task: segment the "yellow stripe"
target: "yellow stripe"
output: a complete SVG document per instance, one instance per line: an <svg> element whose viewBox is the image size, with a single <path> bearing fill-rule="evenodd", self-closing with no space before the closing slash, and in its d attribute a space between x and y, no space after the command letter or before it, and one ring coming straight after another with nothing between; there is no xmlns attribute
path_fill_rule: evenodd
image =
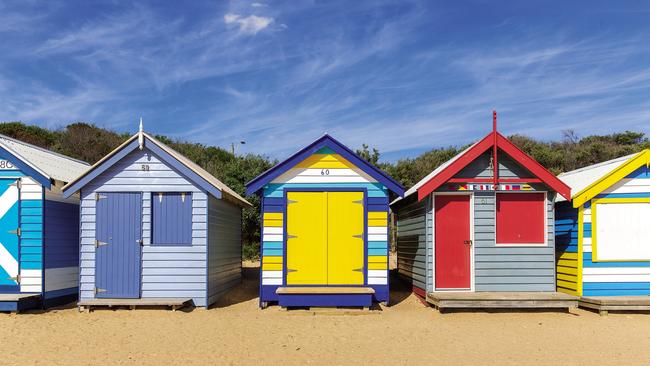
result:
<svg viewBox="0 0 650 366"><path fill-rule="evenodd" d="M281 220L267 220L265 219L263 223L263 226L266 227L283 227L283 221Z"/></svg>
<svg viewBox="0 0 650 366"><path fill-rule="evenodd" d="M561 287L575 291L576 289L576 284L573 282L569 282L561 280L557 280L557 284L560 288Z"/></svg>
<svg viewBox="0 0 650 366"><path fill-rule="evenodd" d="M267 271L279 271L283 270L283 266L282 263L266 263L262 264L262 270Z"/></svg>
<svg viewBox="0 0 650 366"><path fill-rule="evenodd" d="M576 296L582 296L583 292L583 283L582 279L583 265L583 251L584 221L584 206L580 206L578 210L578 252L577 281Z"/></svg>
<svg viewBox="0 0 650 366"><path fill-rule="evenodd" d="M577 260L578 256L578 253L568 252L563 252L557 257L560 259L568 259Z"/></svg>
<svg viewBox="0 0 650 366"><path fill-rule="evenodd" d="M388 213L384 211L385 212L368 212L368 219L380 219L387 220L388 216Z"/></svg>
<svg viewBox="0 0 650 366"><path fill-rule="evenodd" d="M368 263L386 263L387 261L387 257L385 256L368 256Z"/></svg>
<svg viewBox="0 0 650 366"><path fill-rule="evenodd" d="M568 260L564 259L560 259L557 261L557 265L559 266L572 267L576 267L576 260L572 260L570 259Z"/></svg>
<svg viewBox="0 0 650 366"><path fill-rule="evenodd" d="M281 256L264 256L263 259L263 263L267 264L276 263L282 264L283 262L283 257Z"/></svg>
<svg viewBox="0 0 650 366"><path fill-rule="evenodd" d="M297 164L296 164L294 168L307 169L343 169L347 168L352 169L357 167L338 154L314 154Z"/></svg>
<svg viewBox="0 0 650 366"><path fill-rule="evenodd" d="M557 268L557 272L559 276L559 274L563 274L575 276L577 280L578 271L577 264L576 262L576 266L569 267L565 266L558 266Z"/></svg>
<svg viewBox="0 0 650 366"><path fill-rule="evenodd" d="M264 213L264 220L283 220L283 213L276 213L266 212L268 213Z"/></svg>
<svg viewBox="0 0 650 366"><path fill-rule="evenodd" d="M574 275L570 275L558 273L557 276L558 281L561 280L562 280L575 283L575 282L577 279L578 278Z"/></svg>
<svg viewBox="0 0 650 366"><path fill-rule="evenodd" d="M368 269L371 270L384 270L388 268L387 263L383 262L385 263L368 263Z"/></svg>
<svg viewBox="0 0 650 366"><path fill-rule="evenodd" d="M564 285L563 283L561 284L562 281L558 281L557 287L557 291L562 292L567 294L576 296L578 295L577 291L573 288L564 288L563 285Z"/></svg>
<svg viewBox="0 0 650 366"><path fill-rule="evenodd" d="M603 177L585 188L573 196L573 207L578 208L606 189L610 187L643 165L650 166L650 149L645 149Z"/></svg>
<svg viewBox="0 0 650 366"><path fill-rule="evenodd" d="M377 227L386 227L388 226L388 222L387 219L369 219L368 222L368 226Z"/></svg>

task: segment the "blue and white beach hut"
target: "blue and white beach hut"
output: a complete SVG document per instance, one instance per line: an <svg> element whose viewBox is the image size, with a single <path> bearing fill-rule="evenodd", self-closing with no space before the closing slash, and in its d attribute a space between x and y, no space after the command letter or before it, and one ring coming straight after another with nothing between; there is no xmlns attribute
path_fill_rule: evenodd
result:
<svg viewBox="0 0 650 366"><path fill-rule="evenodd" d="M74 301L78 293L78 263L79 201L78 194L63 198L61 187L88 169L88 164L42 148L0 135L0 311L10 311L15 312L35 307L48 307Z"/></svg>
<svg viewBox="0 0 650 366"><path fill-rule="evenodd" d="M81 196L80 263L80 306L127 305L166 305L174 307L190 302L199 307L207 307L241 280L241 224L242 208L250 206L247 201L202 168L142 130L134 135L76 179L62 189L66 198L79 192Z"/></svg>

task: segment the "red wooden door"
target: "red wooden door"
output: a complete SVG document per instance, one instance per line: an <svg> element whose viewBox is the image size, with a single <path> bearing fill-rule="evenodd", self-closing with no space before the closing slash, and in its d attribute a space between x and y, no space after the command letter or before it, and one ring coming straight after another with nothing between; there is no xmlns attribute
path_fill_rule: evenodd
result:
<svg viewBox="0 0 650 366"><path fill-rule="evenodd" d="M470 217L470 195L437 195L435 200L435 289L470 289L471 281L470 252L471 248Z"/></svg>

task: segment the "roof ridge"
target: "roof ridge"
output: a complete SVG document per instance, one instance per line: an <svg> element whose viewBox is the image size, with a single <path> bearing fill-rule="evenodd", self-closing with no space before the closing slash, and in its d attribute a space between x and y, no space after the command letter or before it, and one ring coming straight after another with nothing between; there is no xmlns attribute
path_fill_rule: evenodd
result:
<svg viewBox="0 0 650 366"><path fill-rule="evenodd" d="M638 152L631 154L612 159L605 161L586 166L573 170L559 174L558 177L564 177L575 174L590 170L610 164L617 162L626 160L630 158L647 149L645 149Z"/></svg>
<svg viewBox="0 0 650 366"><path fill-rule="evenodd" d="M63 158L69 160L84 164L85 165L90 165L89 163L79 159L73 158L63 154L32 144L26 142L15 138L13 138L3 134L0 134L0 138L8 140L28 147Z"/></svg>

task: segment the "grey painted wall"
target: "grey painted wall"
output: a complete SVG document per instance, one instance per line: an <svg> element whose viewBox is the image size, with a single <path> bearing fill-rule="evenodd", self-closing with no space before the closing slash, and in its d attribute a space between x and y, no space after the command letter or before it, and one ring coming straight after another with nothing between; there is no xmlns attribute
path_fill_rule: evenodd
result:
<svg viewBox="0 0 650 366"><path fill-rule="evenodd" d="M208 202L209 217L208 224L208 295L207 306L211 305L222 295L231 288L241 282L242 245L241 231L242 211L241 207L227 201L221 200L210 196Z"/></svg>
<svg viewBox="0 0 650 366"><path fill-rule="evenodd" d="M397 205L394 209L397 215L396 225L397 235L397 244L396 242L397 255L398 273L402 276L412 281L413 285L422 289L426 288L427 263L426 258L426 209L424 201L417 202L417 195L413 195Z"/></svg>

